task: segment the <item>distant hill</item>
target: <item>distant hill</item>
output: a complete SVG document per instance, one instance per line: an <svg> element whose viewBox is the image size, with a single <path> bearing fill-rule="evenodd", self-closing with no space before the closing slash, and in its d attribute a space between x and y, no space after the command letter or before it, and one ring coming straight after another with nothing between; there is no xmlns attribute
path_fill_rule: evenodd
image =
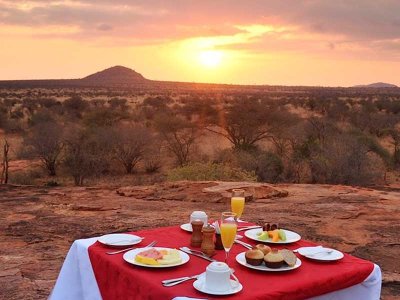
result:
<svg viewBox="0 0 400 300"><path fill-rule="evenodd" d="M116 88L131 89L141 91L163 91L168 93L177 91L184 92L189 92L201 90L206 90L209 92L225 92L225 91L245 93L249 92L254 93L277 92L275 93L289 92L320 91L336 93L367 93L385 93L386 89L379 89L388 87L395 88L395 93L400 93L400 89L393 85L385 83L375 83L368 85L360 85L348 88L344 87L301 86L260 85L221 84L211 83L187 82L165 81L151 80L146 78L141 74L129 68L121 66L114 66L79 79L48 79L26 80L0 80L0 88ZM370 87L375 89L365 89L365 87Z"/></svg>
<svg viewBox="0 0 400 300"><path fill-rule="evenodd" d="M90 75L79 80L82 85L95 86L112 86L121 85L125 86L130 85L135 85L139 83L145 83L149 81L149 80L145 78L139 73L129 68L121 66L115 66L104 70Z"/></svg>
<svg viewBox="0 0 400 300"><path fill-rule="evenodd" d="M381 82L376 82L378 83L374 83L366 85L356 85L352 87L359 87L376 88L395 88L399 86L395 86L397 85Z"/></svg>

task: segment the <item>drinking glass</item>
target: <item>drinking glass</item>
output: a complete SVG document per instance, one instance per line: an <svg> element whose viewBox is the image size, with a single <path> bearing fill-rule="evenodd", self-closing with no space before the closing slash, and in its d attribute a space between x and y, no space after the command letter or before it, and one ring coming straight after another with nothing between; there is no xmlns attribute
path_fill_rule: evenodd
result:
<svg viewBox="0 0 400 300"><path fill-rule="evenodd" d="M231 204L231 208L232 212L236 213L238 219L241 217L244 209L245 201L245 191L242 189L233 189L232 191Z"/></svg>
<svg viewBox="0 0 400 300"><path fill-rule="evenodd" d="M236 217L236 213L230 212L223 212L221 215L221 229L220 227L222 243L225 250L225 262L226 262L228 258L229 252L233 244L236 237L237 229Z"/></svg>

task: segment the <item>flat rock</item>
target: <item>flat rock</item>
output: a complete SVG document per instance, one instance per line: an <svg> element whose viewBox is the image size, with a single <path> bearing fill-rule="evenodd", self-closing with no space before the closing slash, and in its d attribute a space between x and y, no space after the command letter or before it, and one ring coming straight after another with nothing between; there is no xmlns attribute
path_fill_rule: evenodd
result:
<svg viewBox="0 0 400 300"><path fill-rule="evenodd" d="M383 279L382 299L395 299L400 297L399 286L400 262L397 258L400 241L400 226L398 219L400 212L400 189L391 189L387 187L370 189L346 186L291 184L274 185L261 183L231 182L193 182L184 181L180 182L166 182L158 185L117 187L113 186L43 188L45 187L0 185L0 283L0 299L43 299L47 298L55 281L68 250L74 240L96 236L112 232L122 232L162 226L179 225L188 220L191 212L195 210L205 210L211 219L217 219L221 211L228 209L231 190L235 188L244 188L248 197L243 216L245 220L261 223L268 222L278 222L282 226L296 231L304 238L351 254L377 263L383 270Z"/></svg>

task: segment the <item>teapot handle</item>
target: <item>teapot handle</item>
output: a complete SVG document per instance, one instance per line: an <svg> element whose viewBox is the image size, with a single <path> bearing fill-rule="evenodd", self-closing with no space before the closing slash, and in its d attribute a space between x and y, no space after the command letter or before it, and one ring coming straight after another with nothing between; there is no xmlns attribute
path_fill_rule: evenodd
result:
<svg viewBox="0 0 400 300"><path fill-rule="evenodd" d="M230 274L235 281L236 281L235 285L238 286L239 282L238 278L234 275L234 269L231 269Z"/></svg>

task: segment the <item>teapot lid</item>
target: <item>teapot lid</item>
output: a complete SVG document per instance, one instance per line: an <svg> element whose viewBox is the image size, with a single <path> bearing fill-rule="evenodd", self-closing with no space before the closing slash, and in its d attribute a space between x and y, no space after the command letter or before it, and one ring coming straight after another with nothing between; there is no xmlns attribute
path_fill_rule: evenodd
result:
<svg viewBox="0 0 400 300"><path fill-rule="evenodd" d="M212 262L206 267L207 271L224 272L229 271L230 269L228 265L226 263L222 262Z"/></svg>
<svg viewBox="0 0 400 300"><path fill-rule="evenodd" d="M208 215L203 211L193 211L191 215L193 217L204 217Z"/></svg>

